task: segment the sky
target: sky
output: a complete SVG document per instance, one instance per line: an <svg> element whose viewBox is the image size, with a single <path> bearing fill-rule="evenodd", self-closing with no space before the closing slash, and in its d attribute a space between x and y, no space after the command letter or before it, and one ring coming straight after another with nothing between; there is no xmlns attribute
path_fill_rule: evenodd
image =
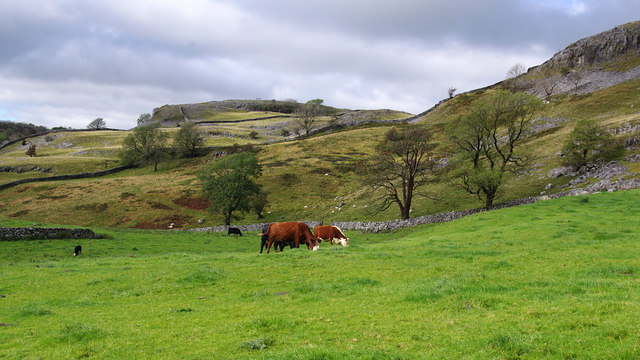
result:
<svg viewBox="0 0 640 360"><path fill-rule="evenodd" d="M517 63L528 67L539 65L571 43L622 24L640 19L640 0L235 0L19 0L0 0L0 119L54 127L85 128L95 118L102 117L110 128L129 129L135 126L138 116L166 104L185 104L230 99L292 99L303 102L320 97L326 105L352 109L393 109L418 114L447 96L447 90L453 86L459 93L490 85L505 79L508 70Z"/></svg>

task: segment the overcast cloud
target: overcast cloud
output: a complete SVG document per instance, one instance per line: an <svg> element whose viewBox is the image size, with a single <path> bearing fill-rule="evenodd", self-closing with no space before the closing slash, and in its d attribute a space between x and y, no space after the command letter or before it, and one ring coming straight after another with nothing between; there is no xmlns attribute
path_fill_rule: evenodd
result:
<svg viewBox="0 0 640 360"><path fill-rule="evenodd" d="M109 127L128 129L136 125L137 117L162 105L230 99L295 99L301 102L316 98L324 99L327 105L355 109L375 109L388 108L415 113L424 111L446 96L448 87L456 87L460 93L504 80L508 68L519 62L527 67L541 64L570 43L630 21L640 20L640 0L314 0L184 0L180 1L122 0L96 1L70 0L0 0L0 43L0 119L44 125L83 128L96 117L103 117Z"/></svg>

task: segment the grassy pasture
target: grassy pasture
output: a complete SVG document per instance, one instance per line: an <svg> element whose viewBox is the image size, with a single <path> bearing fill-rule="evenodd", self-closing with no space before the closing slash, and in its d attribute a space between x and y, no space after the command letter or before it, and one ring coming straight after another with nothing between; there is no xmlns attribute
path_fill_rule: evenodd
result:
<svg viewBox="0 0 640 360"><path fill-rule="evenodd" d="M475 215L450 223L424 226L381 234L348 233L352 243L348 249L322 245L320 251L289 250L276 254L258 254L259 242L255 232L236 238L221 234L174 231L96 230L109 235L110 239L0 242L0 323L0 357L15 359L127 358L236 359L394 359L485 358L518 359L632 359L640 357L640 242L640 190L559 199ZM79 243L84 249L80 258L71 257L72 248ZM13 226L25 223L4 220L0 226Z"/></svg>
<svg viewBox="0 0 640 360"><path fill-rule="evenodd" d="M118 154L123 140L127 133L122 131L97 131L76 133L68 132L59 132L28 139L25 146L18 142L0 151L0 163L4 166L18 167L23 166L37 166L43 169L51 169L50 173L32 171L24 173L6 172L0 173L0 182L4 183L24 178L41 177L99 171L117 166L119 161ZM31 143L36 144L36 156L30 158L25 153Z"/></svg>

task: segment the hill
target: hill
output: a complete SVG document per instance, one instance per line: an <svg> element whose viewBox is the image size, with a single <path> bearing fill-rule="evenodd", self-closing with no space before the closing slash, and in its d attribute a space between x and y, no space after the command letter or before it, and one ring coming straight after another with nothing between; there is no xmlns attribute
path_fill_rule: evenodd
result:
<svg viewBox="0 0 640 360"><path fill-rule="evenodd" d="M221 219L206 212L207 201L201 197L197 171L227 152L216 149L245 145L253 145L264 168L260 183L270 194L270 202L263 220L249 213L235 223L250 223L286 220L363 221L396 219L398 215L395 208L374 215L369 211L372 195L362 181L362 161L374 152L377 144L391 127L411 121L430 127L440 145L438 151L445 158L450 150L444 136L445 126L466 112L472 102L512 83L505 81L490 87L458 95L417 116L392 110L351 110L326 107L326 113L318 121L314 135L308 138L297 138L288 105L295 106L293 101L234 100L199 104L169 105L158 108L152 120L165 125L164 131L173 134L184 117L199 124L207 134L207 145L214 148L208 156L192 159L174 159L161 164L158 173L151 168L133 169L99 179L66 181L23 185L0 192L0 217L95 226L153 228L166 228L172 221L179 228L219 225ZM548 104L538 118L525 146L531 157L530 167L523 173L509 174L503 192L498 194L497 203L534 195L555 193L599 184L598 190L623 188L622 182L639 177L640 80L636 78L610 83L606 87L594 88L585 81L577 90L544 94ZM38 143L38 155L32 158L25 156L26 147L18 143L0 150L0 158L7 171L0 172L0 181L7 182L23 178L102 170L118 162L117 152L126 132L60 132L32 139ZM574 70L609 78L623 72L611 69L624 63L625 73L637 69L640 57L632 45L617 47L620 51L608 57L598 55L600 50L609 53L611 48L588 45L629 30L632 35L638 27L633 23L577 43L569 48L596 48L594 62L587 64L584 59L567 69L558 61L551 61L530 70L519 78L527 91L534 93L549 79L558 78L566 82ZM562 167L560 148L576 123L583 119L593 119L606 128L626 147L625 157L619 161L579 174ZM441 194L438 201L427 198L414 200L412 217L482 206L476 199L460 191L443 178L428 188L431 194Z"/></svg>

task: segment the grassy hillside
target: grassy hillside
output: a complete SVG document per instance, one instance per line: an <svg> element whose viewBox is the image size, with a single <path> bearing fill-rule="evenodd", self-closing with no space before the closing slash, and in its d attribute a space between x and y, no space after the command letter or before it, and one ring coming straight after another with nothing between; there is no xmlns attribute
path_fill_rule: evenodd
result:
<svg viewBox="0 0 640 360"><path fill-rule="evenodd" d="M381 234L347 233L351 240L348 249L323 244L318 252L287 250L278 254L258 254L259 240L254 232L237 239L220 234L172 231L100 230L111 238L100 240L60 240L0 242L1 296L0 357L9 359L64 358L119 359L123 358L328 359L412 359L491 358L632 359L640 357L640 278L640 248L634 234L640 233L640 190L560 199L475 215L458 221ZM79 258L71 256L72 248L79 243L85 248ZM18 225L25 222L3 221L1 226Z"/></svg>
<svg viewBox="0 0 640 360"><path fill-rule="evenodd" d="M211 103L161 107L155 115L166 117L182 108L184 113L196 119L206 134L206 146L255 145L264 168L263 176L258 180L270 194L270 202L263 220L249 213L234 223L288 220L309 220L338 221L395 219L399 216L395 207L374 215L371 210L371 193L363 184L361 162L373 153L376 145L394 123L365 123L370 120L395 120L406 118L409 114L388 110L366 111L345 111L334 116L325 116L318 119L316 126L320 128L335 122L351 125L339 131L319 134L303 140L295 140L281 130L292 130L294 120L288 113L274 112L260 106L273 105L270 101L228 101ZM148 168L131 170L99 179L66 181L23 185L0 192L0 217L30 220L122 227L165 228L172 221L182 228L199 226L198 219L205 219L205 226L220 225L221 217L206 213L207 201L202 199L196 173L215 159L209 155L195 159L179 159L161 163L158 173ZM523 174L510 174L497 199L498 203L523 197L566 190L570 177L548 178L549 171L561 165L559 154L562 144L577 122L583 119L592 119L615 132L618 141L637 137L637 131L626 131L640 126L640 80L632 80L590 94L554 96L538 118L525 146L530 158L530 169ZM127 132L99 131L79 133L60 132L28 140L37 144L37 157L25 156L28 145L14 144L0 151L0 162L12 171L0 172L1 183L27 178L96 171L115 166L118 160L117 153ZM417 121L433 129L441 156L447 156L450 147L444 136L445 126L466 112L472 102L495 90L485 90L457 95ZM454 187L443 177L438 183L430 185L427 191L440 200L417 198L413 204L413 216L478 207L483 205L474 198ZM627 177L638 177L640 164L621 161L628 169ZM172 125L162 129L171 136L179 129ZM637 145L627 155L638 153ZM343 201L345 206L336 208Z"/></svg>
<svg viewBox="0 0 640 360"><path fill-rule="evenodd" d="M215 160L209 156L186 160L172 160L160 164L159 171L154 173L151 168L134 169L99 179L65 181L23 185L0 192L0 217L39 221L60 222L81 225L152 228L166 228L172 221L182 228L199 226L198 219L205 219L203 226L219 225L222 218L206 213L207 201L201 198L197 171ZM234 223L248 223L285 220L311 220L338 221L395 219L399 216L395 207L376 215L371 214L371 195L363 184L360 162L373 152L376 145L392 125L383 123L349 128L338 132L316 135L308 139L261 145L257 154L265 168L259 181L270 194L270 202L263 220L250 213ZM552 183L551 193L566 190L565 186L571 179L567 177L552 179L547 176L550 170L560 166L559 151L564 140L578 121L586 118L595 120L610 129L637 126L640 122L640 81L630 81L591 94L553 98L535 124L536 132L529 137L526 146L531 158L531 169L524 174L509 175L503 191L499 193L498 202L536 195ZM28 165L38 169L26 173L0 172L0 181L7 182L26 177L36 177L101 170L116 165L118 149L127 132L102 132L58 133L33 139L38 146L37 157L30 158L25 155L26 146L15 144L0 151L3 165L17 167ZM227 146L235 144L258 144L283 138L274 133L274 124L282 123L282 118L233 123L207 124L204 128L208 133L207 146ZM478 207L483 205L472 197L453 187L443 178L427 190L441 199L436 201L424 198L418 199L413 204L413 216ZM446 155L447 147L443 134L445 125L464 113L471 102L494 90L459 95L424 116L419 122L434 129L442 154ZM623 161L631 176L640 173L640 164ZM374 116L397 118L400 113L380 112ZM637 131L617 134L618 139L637 136ZM173 127L162 130L172 134L178 129ZM248 136L252 130L258 134L254 139ZM344 200L344 207L336 208ZM43 169L53 170L44 174Z"/></svg>

